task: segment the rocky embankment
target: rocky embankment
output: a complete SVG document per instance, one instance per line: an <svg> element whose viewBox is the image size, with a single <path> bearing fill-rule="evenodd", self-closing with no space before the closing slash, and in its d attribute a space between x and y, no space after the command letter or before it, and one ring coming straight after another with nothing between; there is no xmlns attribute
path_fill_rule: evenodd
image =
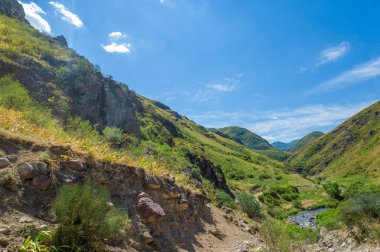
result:
<svg viewBox="0 0 380 252"><path fill-rule="evenodd" d="M204 231L202 225L213 222L207 198L177 185L173 176L167 175L156 177L141 168L118 164L97 161L74 152L68 147L41 145L30 142L2 136L0 140L0 199L2 203L0 207L0 246L13 252L23 241L23 231L25 227L34 228L53 227L55 223L50 211L50 205L60 187L65 184L82 183L86 178L90 178L107 187L113 198L109 205L127 210L131 219L132 227L120 244L110 244L122 250L132 249L148 251L152 250L169 251L174 251L180 248L191 250L195 235Z"/></svg>

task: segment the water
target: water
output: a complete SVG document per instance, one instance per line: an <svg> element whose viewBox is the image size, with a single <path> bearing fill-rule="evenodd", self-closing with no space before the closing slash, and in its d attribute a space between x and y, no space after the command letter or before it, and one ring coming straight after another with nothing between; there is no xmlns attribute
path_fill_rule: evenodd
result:
<svg viewBox="0 0 380 252"><path fill-rule="evenodd" d="M307 227L316 228L317 224L316 223L316 215L329 209L327 208L319 208L321 209L309 210L300 212L294 215L292 215L286 218L285 220L286 222L296 224L300 226L301 227Z"/></svg>

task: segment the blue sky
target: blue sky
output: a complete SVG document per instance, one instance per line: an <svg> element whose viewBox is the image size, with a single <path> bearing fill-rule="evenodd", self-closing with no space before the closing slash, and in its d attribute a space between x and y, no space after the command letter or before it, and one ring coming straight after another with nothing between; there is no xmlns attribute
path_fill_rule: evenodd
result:
<svg viewBox="0 0 380 252"><path fill-rule="evenodd" d="M207 127L220 127L234 125L245 127L271 141L289 141L300 137L314 130L328 131L355 113L379 99L380 92L380 1L372 0L351 1L331 0L308 1L282 0L275 1L223 0L61 0L54 1L42 0L24 1L24 8L31 23L37 28L53 35L63 34L71 46L95 64L100 65L104 74L111 75L117 80L127 84L131 89L150 98L161 101L182 114Z"/></svg>

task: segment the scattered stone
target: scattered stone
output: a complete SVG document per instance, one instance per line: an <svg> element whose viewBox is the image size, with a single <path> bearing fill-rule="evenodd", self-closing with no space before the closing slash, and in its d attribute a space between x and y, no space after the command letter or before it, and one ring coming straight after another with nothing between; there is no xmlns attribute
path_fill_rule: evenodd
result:
<svg viewBox="0 0 380 252"><path fill-rule="evenodd" d="M249 229L248 232L253 235L259 232L260 230L260 228L258 224L254 222L255 223L253 223L249 225Z"/></svg>
<svg viewBox="0 0 380 252"><path fill-rule="evenodd" d="M32 179L35 175L36 177L36 171L34 167L29 163L26 162L19 165L18 165L17 169L20 175L21 180L23 180Z"/></svg>
<svg viewBox="0 0 380 252"><path fill-rule="evenodd" d="M144 196L141 196L138 201L137 208L139 213L142 218L149 222L153 222L157 221L160 217L165 217L166 215L164 211L161 206L148 197Z"/></svg>
<svg viewBox="0 0 380 252"><path fill-rule="evenodd" d="M149 232L149 231L146 230L142 232L141 236L145 244L148 244L153 242L154 240L154 239Z"/></svg>
<svg viewBox="0 0 380 252"><path fill-rule="evenodd" d="M82 171L84 170L84 166L82 162L83 161L73 159L73 160L64 161L62 164L63 166L72 170L78 171Z"/></svg>
<svg viewBox="0 0 380 252"><path fill-rule="evenodd" d="M49 177L45 175L40 175L35 177L34 177L32 182L35 187L41 190L47 190L51 182Z"/></svg>
<svg viewBox="0 0 380 252"><path fill-rule="evenodd" d="M6 168L11 164L10 161L6 158L0 158L0 169Z"/></svg>
<svg viewBox="0 0 380 252"><path fill-rule="evenodd" d="M34 167L36 175L38 174L41 175L49 175L50 171L49 167L48 166L45 162L40 162L36 161L38 162L31 162L31 165Z"/></svg>
<svg viewBox="0 0 380 252"><path fill-rule="evenodd" d="M170 191L163 194L163 196L164 199L174 199L178 198L178 194L177 193L173 191Z"/></svg>
<svg viewBox="0 0 380 252"><path fill-rule="evenodd" d="M210 228L209 233L210 233L219 239L223 239L225 236L221 230L215 227L211 229Z"/></svg>
<svg viewBox="0 0 380 252"><path fill-rule="evenodd" d="M175 177L171 174L170 173L169 180L170 185L171 184L175 184Z"/></svg>
<svg viewBox="0 0 380 252"><path fill-rule="evenodd" d="M33 221L31 219L25 216L24 216L20 218L19 221L21 223L30 223Z"/></svg>
<svg viewBox="0 0 380 252"><path fill-rule="evenodd" d="M10 230L9 229L4 227L0 227L0 234L4 234L5 235L9 234Z"/></svg>
<svg viewBox="0 0 380 252"><path fill-rule="evenodd" d="M147 174L145 178L146 184L147 184L149 189L152 190L157 190L161 188L161 184L159 180L152 175L151 174Z"/></svg>
<svg viewBox="0 0 380 252"><path fill-rule="evenodd" d="M8 245L9 243L8 239L4 236L2 234L0 237L0 246L3 246L4 247Z"/></svg>
<svg viewBox="0 0 380 252"><path fill-rule="evenodd" d="M186 211L184 210L188 209L188 201L185 199L181 198L178 202L178 208L177 206L179 212Z"/></svg>
<svg viewBox="0 0 380 252"><path fill-rule="evenodd" d="M112 202L108 202L107 205L107 207L111 209L115 207L115 206Z"/></svg>

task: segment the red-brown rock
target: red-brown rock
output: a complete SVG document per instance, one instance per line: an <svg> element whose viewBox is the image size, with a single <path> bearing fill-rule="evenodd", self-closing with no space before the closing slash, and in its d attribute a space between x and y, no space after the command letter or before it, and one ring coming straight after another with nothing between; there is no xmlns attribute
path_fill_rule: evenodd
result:
<svg viewBox="0 0 380 252"><path fill-rule="evenodd" d="M41 190L47 190L50 184L50 178L48 176L44 175L41 175L34 177L32 182L35 187Z"/></svg>
<svg viewBox="0 0 380 252"><path fill-rule="evenodd" d="M138 201L137 208L139 213L141 217L149 222L154 222L159 218L163 217L166 215L164 211L161 206L148 197L141 197Z"/></svg>
<svg viewBox="0 0 380 252"><path fill-rule="evenodd" d="M79 171L83 171L84 170L84 166L82 162L83 161L77 160L67 160L69 161L65 161L61 164L65 167L73 170Z"/></svg>

